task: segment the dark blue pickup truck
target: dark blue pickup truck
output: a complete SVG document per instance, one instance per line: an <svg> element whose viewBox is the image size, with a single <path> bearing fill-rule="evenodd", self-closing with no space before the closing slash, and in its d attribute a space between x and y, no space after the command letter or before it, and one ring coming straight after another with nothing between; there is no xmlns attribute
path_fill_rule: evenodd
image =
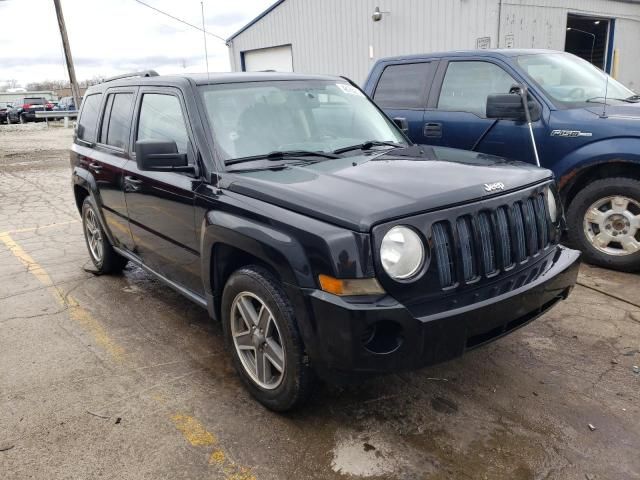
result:
<svg viewBox="0 0 640 480"><path fill-rule="evenodd" d="M592 263L625 271L640 270L640 97L589 63L571 54L547 50L508 50L463 51L406 56L381 59L374 65L364 86L365 92L417 143L466 149L532 163L536 163L529 125L524 118L498 118L490 113L492 97L505 97L516 84L527 93L531 127L541 166L553 170L566 207L569 241L582 250L586 259Z"/></svg>

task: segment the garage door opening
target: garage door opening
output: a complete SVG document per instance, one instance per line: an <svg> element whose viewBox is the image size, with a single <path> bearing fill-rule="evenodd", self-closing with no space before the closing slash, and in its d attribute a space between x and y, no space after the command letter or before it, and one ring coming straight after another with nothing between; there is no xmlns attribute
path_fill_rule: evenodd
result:
<svg viewBox="0 0 640 480"><path fill-rule="evenodd" d="M291 45L281 45L283 46L271 47L245 51L241 52L242 70L247 72L266 71L289 72L293 72L293 68L292 49Z"/></svg>
<svg viewBox="0 0 640 480"><path fill-rule="evenodd" d="M590 62L599 68L608 72L610 71L610 48L613 44L613 20L604 18L568 14L567 19L567 23L565 45L565 51L576 55Z"/></svg>

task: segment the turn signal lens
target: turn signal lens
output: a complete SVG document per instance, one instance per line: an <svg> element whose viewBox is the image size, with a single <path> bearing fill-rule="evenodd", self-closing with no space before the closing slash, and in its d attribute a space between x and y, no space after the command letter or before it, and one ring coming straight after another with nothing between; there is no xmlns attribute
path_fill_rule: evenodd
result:
<svg viewBox="0 0 640 480"><path fill-rule="evenodd" d="M375 278L357 279L338 279L321 273L318 277L322 291L341 296L364 295L379 295L385 293L379 282Z"/></svg>

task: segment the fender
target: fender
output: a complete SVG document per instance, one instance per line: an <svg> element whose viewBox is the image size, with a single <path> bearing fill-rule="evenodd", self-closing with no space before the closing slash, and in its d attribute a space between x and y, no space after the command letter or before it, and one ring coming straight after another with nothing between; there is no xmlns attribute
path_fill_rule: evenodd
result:
<svg viewBox="0 0 640 480"><path fill-rule="evenodd" d="M72 179L73 184L81 187L88 191L89 195L92 199L97 207L98 218L104 231L112 245L116 244L115 240L108 226L103 212L102 203L94 176L91 172L78 166L73 166Z"/></svg>
<svg viewBox="0 0 640 480"><path fill-rule="evenodd" d="M618 138L610 138L587 144L573 151L552 166L555 175L558 180L559 189L562 190L569 185L578 174L584 169L595 165L608 163L613 161L634 164L640 166L640 138L628 137L620 137Z"/></svg>
<svg viewBox="0 0 640 480"><path fill-rule="evenodd" d="M253 218L238 215L223 211L210 211L205 215L201 231L202 275L205 292L209 300L213 300L221 294L223 286L217 283L216 278L223 272L225 265L213 265L212 256L218 246L228 246L236 248L259 259L271 268L280 278L283 283L300 287L315 288L316 286L304 248L295 238ZM211 301L207 301L211 309Z"/></svg>

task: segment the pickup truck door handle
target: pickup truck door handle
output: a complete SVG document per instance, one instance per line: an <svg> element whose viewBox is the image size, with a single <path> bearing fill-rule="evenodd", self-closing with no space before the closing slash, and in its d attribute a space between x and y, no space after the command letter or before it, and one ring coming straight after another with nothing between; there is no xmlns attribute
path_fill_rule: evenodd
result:
<svg viewBox="0 0 640 480"><path fill-rule="evenodd" d="M423 133L425 138L442 138L442 123L425 123Z"/></svg>
<svg viewBox="0 0 640 480"><path fill-rule="evenodd" d="M143 181L134 177L130 176L125 176L124 179L125 187L125 191L132 192L139 191Z"/></svg>
<svg viewBox="0 0 640 480"><path fill-rule="evenodd" d="M95 163L90 163L89 166L89 168L97 173L101 171L103 167L99 164Z"/></svg>

